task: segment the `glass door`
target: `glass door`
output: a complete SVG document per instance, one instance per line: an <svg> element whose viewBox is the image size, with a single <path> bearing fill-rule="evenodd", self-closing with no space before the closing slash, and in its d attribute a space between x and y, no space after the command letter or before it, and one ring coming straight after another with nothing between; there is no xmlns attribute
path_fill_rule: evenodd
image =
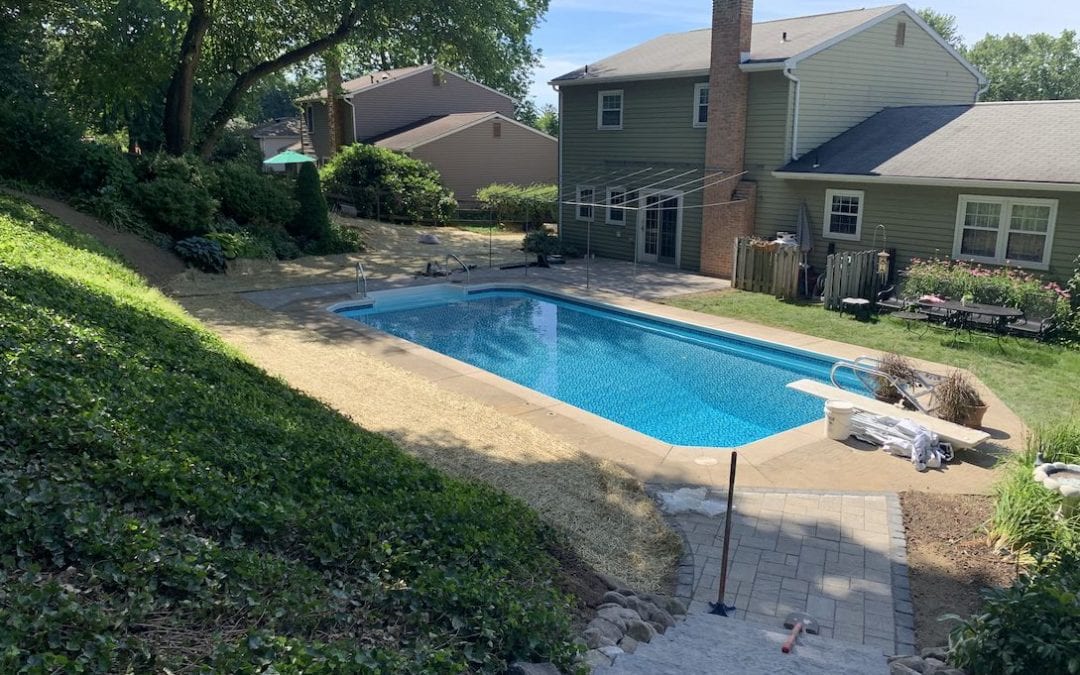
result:
<svg viewBox="0 0 1080 675"><path fill-rule="evenodd" d="M679 233L681 202L681 196L676 194L656 193L645 197L641 215L639 257L639 261L669 264L677 264L677 244Z"/></svg>

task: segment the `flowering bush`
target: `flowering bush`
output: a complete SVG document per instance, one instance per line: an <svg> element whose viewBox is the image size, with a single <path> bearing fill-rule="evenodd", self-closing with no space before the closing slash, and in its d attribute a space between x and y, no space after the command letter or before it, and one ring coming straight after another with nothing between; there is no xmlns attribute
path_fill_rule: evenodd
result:
<svg viewBox="0 0 1080 675"><path fill-rule="evenodd" d="M933 295L953 299L966 298L972 302L1016 307L1022 309L1028 317L1066 317L1070 311L1070 293L1055 282L1048 282L1029 272L1013 267L991 267L947 259L936 258L927 260L914 259L904 274L903 291L905 296L914 297Z"/></svg>

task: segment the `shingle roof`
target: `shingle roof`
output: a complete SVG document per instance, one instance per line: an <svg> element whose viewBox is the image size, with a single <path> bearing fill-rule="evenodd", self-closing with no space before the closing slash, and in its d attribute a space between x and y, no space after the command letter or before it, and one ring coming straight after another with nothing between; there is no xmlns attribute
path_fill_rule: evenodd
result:
<svg viewBox="0 0 1080 675"><path fill-rule="evenodd" d="M681 73L695 74L707 72L709 68L711 27L687 32L666 34L551 80L553 84L616 78L625 79L641 76ZM752 27L750 62L781 61L801 54L904 5L887 6L754 23Z"/></svg>
<svg viewBox="0 0 1080 675"><path fill-rule="evenodd" d="M1080 122L1080 101L978 103L973 105L899 107L886 109L784 167L778 171L808 174L838 174L860 176L1080 184Z"/></svg>
<svg viewBox="0 0 1080 675"><path fill-rule="evenodd" d="M254 138L277 138L300 137L301 133L300 119L297 117L287 117L283 118L277 118L252 129L251 134Z"/></svg>
<svg viewBox="0 0 1080 675"><path fill-rule="evenodd" d="M439 137L471 125L489 117L500 116L494 111L486 112L458 113L425 118L409 125L398 128L368 140L371 144L393 150L406 151L432 141Z"/></svg>
<svg viewBox="0 0 1080 675"><path fill-rule="evenodd" d="M383 83L390 80L401 79L432 68L431 64L400 68L369 73L353 79L342 82L342 94L347 96ZM326 98L328 91L324 88L315 93L302 97L299 101L321 100Z"/></svg>

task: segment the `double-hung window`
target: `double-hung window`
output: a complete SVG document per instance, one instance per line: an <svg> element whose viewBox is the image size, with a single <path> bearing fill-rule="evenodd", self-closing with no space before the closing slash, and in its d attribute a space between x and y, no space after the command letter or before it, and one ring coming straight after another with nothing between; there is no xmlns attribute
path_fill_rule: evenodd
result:
<svg viewBox="0 0 1080 675"><path fill-rule="evenodd" d="M1001 197L977 195L961 195L959 199L953 255L957 258L994 264L1009 264L1040 269L1047 269L1058 205L1057 200Z"/></svg>
<svg viewBox="0 0 1080 675"><path fill-rule="evenodd" d="M622 129L623 121L623 90L608 90L598 92L598 116L597 123L598 129L615 130Z"/></svg>
<svg viewBox="0 0 1080 675"><path fill-rule="evenodd" d="M707 126L709 97L709 87L708 83L699 83L694 85L693 114L693 118L692 122L694 127L703 128Z"/></svg>
<svg viewBox="0 0 1080 675"><path fill-rule="evenodd" d="M583 221L593 221L593 204L595 200L594 196L595 194L594 188L589 186L578 186L577 190L576 209L576 219Z"/></svg>
<svg viewBox="0 0 1080 675"><path fill-rule="evenodd" d="M626 190L621 187L612 187L607 190L607 209L606 220L607 224L622 225L626 223L626 211L624 207L626 202L627 194Z"/></svg>
<svg viewBox="0 0 1080 675"><path fill-rule="evenodd" d="M826 190L825 203L825 211L823 221L823 237L834 239L859 240L861 236L861 228L864 206L864 192L857 190L831 190Z"/></svg>

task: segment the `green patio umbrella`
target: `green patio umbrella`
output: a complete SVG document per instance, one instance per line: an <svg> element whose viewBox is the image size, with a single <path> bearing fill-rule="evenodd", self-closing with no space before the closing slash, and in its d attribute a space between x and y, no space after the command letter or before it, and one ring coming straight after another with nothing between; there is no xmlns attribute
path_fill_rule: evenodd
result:
<svg viewBox="0 0 1080 675"><path fill-rule="evenodd" d="M286 150L263 161L263 164L295 164L309 162L315 162L315 159L300 153L290 150Z"/></svg>

